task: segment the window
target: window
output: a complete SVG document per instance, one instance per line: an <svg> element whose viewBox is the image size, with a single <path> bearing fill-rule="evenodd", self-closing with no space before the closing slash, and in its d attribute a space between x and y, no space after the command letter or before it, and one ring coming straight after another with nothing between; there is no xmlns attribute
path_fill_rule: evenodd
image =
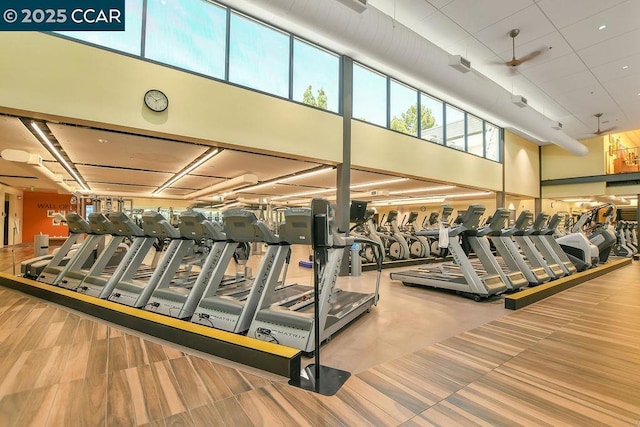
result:
<svg viewBox="0 0 640 427"><path fill-rule="evenodd" d="M230 25L229 81L245 86L286 98L289 98L289 36L279 31L236 13L232 13Z"/></svg>
<svg viewBox="0 0 640 427"><path fill-rule="evenodd" d="M391 79L390 84L390 128L397 131L414 136L418 135L417 93L417 91Z"/></svg>
<svg viewBox="0 0 640 427"><path fill-rule="evenodd" d="M467 113L467 152L480 156L484 156L484 144L483 121L477 117Z"/></svg>
<svg viewBox="0 0 640 427"><path fill-rule="evenodd" d="M387 126L387 78L380 74L358 64L354 64L353 71L353 117L357 119L362 120L382 126Z"/></svg>
<svg viewBox="0 0 640 427"><path fill-rule="evenodd" d="M136 55L141 55L142 19L142 0L125 0L125 31L66 31L56 32L62 35L112 49Z"/></svg>
<svg viewBox="0 0 640 427"><path fill-rule="evenodd" d="M421 138L439 144L443 144L443 104L442 102L423 93L421 93L421 115L422 119L421 128Z"/></svg>
<svg viewBox="0 0 640 427"><path fill-rule="evenodd" d="M226 12L224 8L202 0L147 0L147 14L145 44L145 57L164 63L224 80L225 70Z"/></svg>
<svg viewBox="0 0 640 427"><path fill-rule="evenodd" d="M496 161L500 161L500 152L501 132L500 128L487 122L486 121L485 125L486 157L488 159Z"/></svg>
<svg viewBox="0 0 640 427"><path fill-rule="evenodd" d="M465 113L461 110L447 104L445 112L446 122L446 145L453 148L464 151L465 149Z"/></svg>
<svg viewBox="0 0 640 427"><path fill-rule="evenodd" d="M334 112L339 112L340 91L339 86L340 61L338 56L300 40L294 38L293 55L293 100Z"/></svg>

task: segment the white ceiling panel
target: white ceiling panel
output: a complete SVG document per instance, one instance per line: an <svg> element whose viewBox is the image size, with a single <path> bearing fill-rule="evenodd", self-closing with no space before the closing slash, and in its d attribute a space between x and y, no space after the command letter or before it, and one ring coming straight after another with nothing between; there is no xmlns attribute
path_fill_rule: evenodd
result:
<svg viewBox="0 0 640 427"><path fill-rule="evenodd" d="M111 194L116 193L138 193L142 195L148 195L154 188L154 187L135 185L112 184L108 183L102 184L95 184L91 185L92 192L98 193L101 192L106 192ZM163 204L159 202L159 205Z"/></svg>
<svg viewBox="0 0 640 427"><path fill-rule="evenodd" d="M598 81L593 75L591 71L585 69L584 71L571 74L558 78L540 83L539 86L551 96L568 92L583 88L593 87L598 85Z"/></svg>
<svg viewBox="0 0 640 427"><path fill-rule="evenodd" d="M223 182L227 180L226 178L214 178L201 176L191 175L187 175L171 186L173 187L189 189L192 189L192 191L203 189L212 185Z"/></svg>
<svg viewBox="0 0 640 427"><path fill-rule="evenodd" d="M606 80L603 84L606 89L617 102L625 104L640 105L640 75L638 72L613 80ZM629 90L629 87L636 87L636 90Z"/></svg>
<svg viewBox="0 0 640 427"><path fill-rule="evenodd" d="M1 115L0 118L0 149L14 149L27 151L31 154L38 154L45 160L54 160L53 157L25 126L19 118Z"/></svg>
<svg viewBox="0 0 640 427"><path fill-rule="evenodd" d="M273 179L277 177L315 168L321 164L276 157L272 156L229 150L224 150L200 167L193 171L193 174L216 177L232 178L246 174L255 174L260 182ZM260 164L260 168L255 166Z"/></svg>
<svg viewBox="0 0 640 427"><path fill-rule="evenodd" d="M542 51L538 56L518 66L517 69L522 70L548 62L564 56L570 53L573 53L573 49L566 42L559 33L554 32L526 43L519 44L516 41L516 57L521 58L535 51ZM508 61L512 59L512 49L511 46L499 52L499 56L505 60L503 61Z"/></svg>
<svg viewBox="0 0 640 427"><path fill-rule="evenodd" d="M177 173L210 148L203 146L106 131L58 124L50 124L49 127L71 160L75 163L105 166L118 166L131 169L138 169ZM109 142L103 143L99 142L100 138Z"/></svg>
<svg viewBox="0 0 640 427"><path fill-rule="evenodd" d="M173 174L146 171L130 170L119 168L112 168L89 166L81 165L77 165L77 169L85 180L92 186L94 182L121 184L137 185L157 187L161 185L173 176Z"/></svg>
<svg viewBox="0 0 640 427"><path fill-rule="evenodd" d="M58 191L58 187L52 183L48 181L43 179L31 178L9 178L2 176L5 174L0 174L0 183L8 186L23 190L30 190L31 186L33 186L35 191L40 191L49 192Z"/></svg>
<svg viewBox="0 0 640 427"><path fill-rule="evenodd" d="M615 38L628 32L632 29L640 28L640 1L634 0L630 0L619 4L562 29L562 33L569 43L576 51ZM599 30L600 25L608 25L605 29Z"/></svg>
<svg viewBox="0 0 640 427"><path fill-rule="evenodd" d="M437 9L439 9L445 6L453 1L454 0L426 0L427 2Z"/></svg>
<svg viewBox="0 0 640 427"><path fill-rule="evenodd" d="M407 26L410 26L419 21L422 20L436 12L436 8L431 5L425 0L369 0L368 5L378 9Z"/></svg>
<svg viewBox="0 0 640 427"><path fill-rule="evenodd" d="M595 15L602 11L624 2L626 0L580 0L578 4L565 0L540 0L536 2L557 28L562 28Z"/></svg>
<svg viewBox="0 0 640 427"><path fill-rule="evenodd" d="M603 84L608 81L614 80L615 81L629 77L636 80L640 87L640 53L634 55L592 68L592 72Z"/></svg>
<svg viewBox="0 0 640 427"><path fill-rule="evenodd" d="M489 7L487 2L475 0L455 0L441 9L442 12L469 32L473 34L505 18L510 16L523 9L528 7L532 4L530 0L492 0Z"/></svg>
<svg viewBox="0 0 640 427"><path fill-rule="evenodd" d="M640 52L640 29L636 29L615 38L610 39L603 42L578 51L578 54L588 67L595 67L615 61L624 58L629 57Z"/></svg>
<svg viewBox="0 0 640 427"><path fill-rule="evenodd" d="M520 34L515 38L516 50L516 56L523 56L527 51L520 51L519 47L524 44L529 43L537 39L550 34L554 31L554 27L546 18L536 5L532 5L474 34L476 38L495 52L499 52L504 50L508 47L512 48L512 40L508 33L513 29L520 29Z"/></svg>
<svg viewBox="0 0 640 427"><path fill-rule="evenodd" d="M440 12L435 13L420 21L408 27L428 40L448 51L451 46L469 36L469 33L463 29L456 23Z"/></svg>
<svg viewBox="0 0 640 427"><path fill-rule="evenodd" d="M572 53L545 63L538 65L533 65L520 71L530 80L540 83L561 78L576 73L587 70L584 64L576 54Z"/></svg>

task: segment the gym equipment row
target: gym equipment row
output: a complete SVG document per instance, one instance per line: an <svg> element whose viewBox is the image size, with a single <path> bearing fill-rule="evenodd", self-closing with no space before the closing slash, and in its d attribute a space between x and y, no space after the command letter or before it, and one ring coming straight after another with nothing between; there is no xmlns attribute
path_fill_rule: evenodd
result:
<svg viewBox="0 0 640 427"><path fill-rule="evenodd" d="M447 289L472 298L476 301L506 292L516 291L526 286L534 286L572 274L606 261L615 241L610 228L600 225L592 227L589 238L579 224L574 232L555 239L556 228L564 219L560 213L551 216L541 212L535 219L529 210L522 211L512 227L505 227L509 217L509 210L500 208L480 227L480 221L485 212L485 207L474 203L447 229L448 249L454 262L423 266L413 270L390 273L391 280L398 280L409 286L417 285ZM438 230L417 231L415 234L432 238L441 237ZM604 218L610 218L613 206L607 206ZM594 214L589 212L584 214L583 223ZM469 258L473 252L476 258Z"/></svg>
<svg viewBox="0 0 640 427"><path fill-rule="evenodd" d="M312 216L309 208L289 208L284 213L284 222L279 225L279 235L275 234L249 210L233 209L223 212L222 223L206 219L203 214L195 211L182 212L177 229L158 212L148 211L143 213L140 227L123 212L92 213L87 221L75 213L69 213L66 220L71 234L57 253L45 260L41 257L23 262L23 271L38 281L126 305L235 333L248 333L251 337L294 347L306 352L313 352L315 327L319 329L323 342L377 303L383 250L372 240L357 236L348 237L338 231L332 208L328 210L327 222L323 229L326 254L320 274L320 291L317 301L311 286L285 282L293 245L310 245L312 237ZM343 255L355 243L371 245L375 250L379 266L374 291L367 293L341 290L336 283ZM246 269L233 275L225 275L233 258L240 267L246 266L250 244L257 243L268 246L255 276L251 278ZM317 303L320 310L319 325L314 320L312 314ZM77 242L86 234L86 238L78 247Z"/></svg>

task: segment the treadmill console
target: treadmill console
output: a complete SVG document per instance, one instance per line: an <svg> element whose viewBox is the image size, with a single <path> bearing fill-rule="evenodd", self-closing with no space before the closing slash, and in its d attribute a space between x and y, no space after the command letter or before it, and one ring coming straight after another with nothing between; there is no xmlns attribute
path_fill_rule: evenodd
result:
<svg viewBox="0 0 640 427"><path fill-rule="evenodd" d="M285 222L281 224L279 231L281 231L279 235L281 242L285 242L291 244L300 244L311 245L311 235L312 231L311 226L311 208L291 208L286 210L284 214Z"/></svg>
<svg viewBox="0 0 640 427"><path fill-rule="evenodd" d="M505 208L498 208L495 212L490 221L488 225L492 232L497 232L501 233L502 229L503 229L510 214L509 210Z"/></svg>
<svg viewBox="0 0 640 427"><path fill-rule="evenodd" d="M481 217L485 211L485 207L479 204L471 204L468 208L461 220L462 225L465 229L470 230L475 230L479 225L479 221Z"/></svg>
<svg viewBox="0 0 640 427"><path fill-rule="evenodd" d="M152 237L169 238L173 238L175 239L180 238L180 231L171 225L160 213L150 210L144 212L142 216L142 227L146 235Z"/></svg>
<svg viewBox="0 0 640 427"><path fill-rule="evenodd" d="M196 240L207 239L211 239L215 241L225 241L226 237L222 225L218 222L208 221L202 212L190 211L185 211L180 216L179 228L182 238Z"/></svg>
<svg viewBox="0 0 640 427"><path fill-rule="evenodd" d="M111 224L111 233L121 236L138 236L136 237L144 236L144 231L133 222L127 215L122 212L113 212L106 214Z"/></svg>
<svg viewBox="0 0 640 427"><path fill-rule="evenodd" d="M269 230L265 223L259 221L253 212L243 209L228 209L223 214L223 219L224 229L227 239L236 242L262 242L274 244L279 243L279 237Z"/></svg>
<svg viewBox="0 0 640 427"><path fill-rule="evenodd" d="M66 217L67 224L70 232L75 234L82 233L91 233L91 229L90 224L79 215L74 212L69 212Z"/></svg>
<svg viewBox="0 0 640 427"><path fill-rule="evenodd" d="M557 213L553 215L549 221L545 230L548 234L552 234L556 229L559 225L563 218L564 217Z"/></svg>
<svg viewBox="0 0 640 427"><path fill-rule="evenodd" d="M525 210L521 212L521 213L518 217L514 225L514 228L520 231L524 231L531 223L533 219L533 214L530 210Z"/></svg>
<svg viewBox="0 0 640 427"><path fill-rule="evenodd" d="M98 235L111 234L112 230L111 224L108 218L102 213L94 212L89 215L88 220L93 234L100 234Z"/></svg>
<svg viewBox="0 0 640 427"><path fill-rule="evenodd" d="M442 208L442 212L441 221L445 223L448 222L450 217L454 210L450 205L443 205Z"/></svg>
<svg viewBox="0 0 640 427"><path fill-rule="evenodd" d="M530 228L527 232L529 234L539 234L539 233L543 228L549 218L549 215L543 212L542 212L537 215L537 216L534 222Z"/></svg>

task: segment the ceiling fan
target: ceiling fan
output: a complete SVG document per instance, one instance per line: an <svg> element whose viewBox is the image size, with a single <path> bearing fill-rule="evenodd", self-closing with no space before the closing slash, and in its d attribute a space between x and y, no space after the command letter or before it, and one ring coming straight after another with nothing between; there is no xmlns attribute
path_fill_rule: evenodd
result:
<svg viewBox="0 0 640 427"><path fill-rule="evenodd" d="M615 129L615 127L611 127L606 129L602 129L601 131L600 124L600 118L602 117L603 113L597 113L594 115L597 119L597 131L593 133L596 135L600 135L609 132L614 129Z"/></svg>
<svg viewBox="0 0 640 427"><path fill-rule="evenodd" d="M512 59L506 62L505 64L511 67L516 67L520 65L525 62L535 58L541 54L545 49L539 49L528 54L520 58L516 58L515 51L515 38L520 34L520 29L512 29L508 34L512 39L512 46L513 50Z"/></svg>

